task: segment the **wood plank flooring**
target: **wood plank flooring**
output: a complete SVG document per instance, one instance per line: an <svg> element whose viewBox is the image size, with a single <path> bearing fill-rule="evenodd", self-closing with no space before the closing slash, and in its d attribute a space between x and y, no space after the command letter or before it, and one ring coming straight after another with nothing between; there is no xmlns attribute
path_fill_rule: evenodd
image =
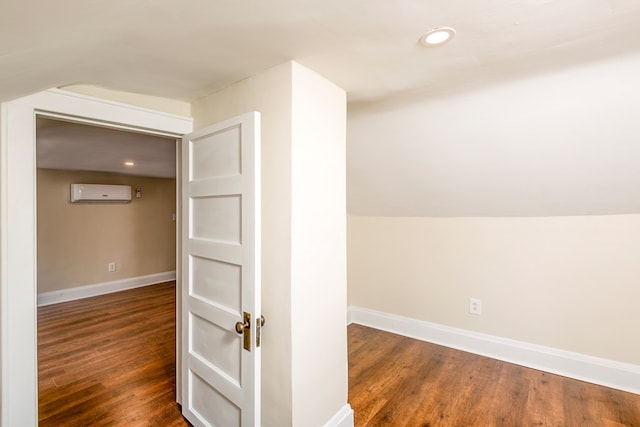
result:
<svg viewBox="0 0 640 427"><path fill-rule="evenodd" d="M348 327L349 361L349 401L355 412L355 427L366 426L499 426L640 427L640 396L586 383L411 339L354 324ZM175 283L168 283L38 308L39 386L39 426L188 426L175 402Z"/></svg>
<svg viewBox="0 0 640 427"><path fill-rule="evenodd" d="M640 426L640 396L539 371L353 324L348 327L349 363L349 402L355 413L355 426L480 426L484 427L495 426L515 427L520 426L603 427Z"/></svg>
<svg viewBox="0 0 640 427"><path fill-rule="evenodd" d="M175 399L175 283L171 282L90 298L42 307L38 309L39 426L189 426L182 416Z"/></svg>

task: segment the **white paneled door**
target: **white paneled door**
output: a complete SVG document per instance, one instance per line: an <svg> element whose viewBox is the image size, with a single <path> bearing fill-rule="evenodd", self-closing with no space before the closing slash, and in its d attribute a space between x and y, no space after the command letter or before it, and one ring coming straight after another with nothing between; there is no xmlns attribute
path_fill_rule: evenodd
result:
<svg viewBox="0 0 640 427"><path fill-rule="evenodd" d="M261 326L260 295L260 115L254 111L184 136L182 143L182 359L182 413L194 426L260 426L260 330Z"/></svg>

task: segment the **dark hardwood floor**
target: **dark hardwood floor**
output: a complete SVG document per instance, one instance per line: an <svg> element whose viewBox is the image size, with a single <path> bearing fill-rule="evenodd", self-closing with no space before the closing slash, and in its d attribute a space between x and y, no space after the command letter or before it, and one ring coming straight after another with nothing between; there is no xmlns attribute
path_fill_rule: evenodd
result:
<svg viewBox="0 0 640 427"><path fill-rule="evenodd" d="M582 382L419 341L354 324L348 327L349 351L349 402L355 411L355 426L499 426L640 427L640 396ZM39 426L188 426L175 402L175 283L166 283L107 295L38 308L39 386Z"/></svg>
<svg viewBox="0 0 640 427"><path fill-rule="evenodd" d="M175 283L172 282L38 308L39 421L41 426L188 426L175 400Z"/></svg>
<svg viewBox="0 0 640 427"><path fill-rule="evenodd" d="M355 426L503 426L614 427L631 426L640 427L640 396L539 371L353 324L348 327L349 347L349 401L355 413Z"/></svg>

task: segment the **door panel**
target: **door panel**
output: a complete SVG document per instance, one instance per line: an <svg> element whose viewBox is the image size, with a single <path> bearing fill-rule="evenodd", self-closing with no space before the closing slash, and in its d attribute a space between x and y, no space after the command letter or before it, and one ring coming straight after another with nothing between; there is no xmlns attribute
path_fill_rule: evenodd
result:
<svg viewBox="0 0 640 427"><path fill-rule="evenodd" d="M182 311L183 315L182 344L183 414L195 426L251 426L260 424L260 348L256 346L256 319L260 318L260 171L259 113L250 113L184 136L182 145L183 269ZM245 316L250 316L252 322L245 322Z"/></svg>
<svg viewBox="0 0 640 427"><path fill-rule="evenodd" d="M231 426L240 425L242 417L241 414L241 409L228 399L209 385L206 381L196 375L192 374L191 385L194 394L193 409L200 417L211 421L211 425L223 426Z"/></svg>
<svg viewBox="0 0 640 427"><path fill-rule="evenodd" d="M241 153L240 126L235 126L227 130L223 133L216 135L216 139L201 139L193 146L194 168L193 167L191 178L196 180L226 176L236 176L241 174Z"/></svg>
<svg viewBox="0 0 640 427"><path fill-rule="evenodd" d="M241 196L237 195L230 195L228 196L204 197L192 198L192 231L191 238L196 238L212 240L226 243L241 244Z"/></svg>
<svg viewBox="0 0 640 427"><path fill-rule="evenodd" d="M194 276L202 277L203 279L193 284L193 294L207 301L212 304L217 304L220 308L225 309L240 317L243 314L236 309L241 306L241 266L195 256L191 257L192 262L191 266Z"/></svg>

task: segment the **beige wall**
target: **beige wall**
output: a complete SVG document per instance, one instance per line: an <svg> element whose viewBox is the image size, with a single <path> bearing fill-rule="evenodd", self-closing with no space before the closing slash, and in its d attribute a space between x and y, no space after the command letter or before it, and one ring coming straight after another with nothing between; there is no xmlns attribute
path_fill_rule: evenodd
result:
<svg viewBox="0 0 640 427"><path fill-rule="evenodd" d="M63 171L44 169L38 169L37 175L38 251L38 293L100 283L175 270L176 248L176 226L172 216L175 211L175 180L138 177L95 172ZM69 202L70 183L124 184L133 186L131 203L93 203L73 204ZM108 262L116 262L118 271L108 272ZM143 196L139 199L135 198L135 188L140 188Z"/></svg>
<svg viewBox="0 0 640 427"><path fill-rule="evenodd" d="M639 324L635 320L640 292L640 215L614 215L610 216L518 218L397 218L348 216L348 258L349 304L455 327L634 364L640 364L640 346L636 345ZM482 298L482 316L468 314L468 297Z"/></svg>
<svg viewBox="0 0 640 427"><path fill-rule="evenodd" d="M261 112L262 131L262 305L267 324L263 330L262 369L262 422L263 426L322 425L346 404L347 385L345 252L345 185L344 174L345 148L345 96L343 91L313 72L290 61L207 97L195 101L193 105L194 129L253 110ZM324 180L329 170L336 175Z"/></svg>

